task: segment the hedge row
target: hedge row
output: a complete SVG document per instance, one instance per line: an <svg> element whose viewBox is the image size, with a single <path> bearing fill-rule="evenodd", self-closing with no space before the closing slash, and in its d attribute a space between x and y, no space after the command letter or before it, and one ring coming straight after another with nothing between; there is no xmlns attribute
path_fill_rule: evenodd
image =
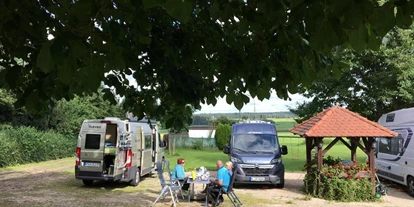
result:
<svg viewBox="0 0 414 207"><path fill-rule="evenodd" d="M32 127L28 127L24 126L20 127L3 126L0 127L0 167L8 166L27 163L51 160L67 157L74 156L76 143L76 137L63 135L52 131L39 131Z"/></svg>

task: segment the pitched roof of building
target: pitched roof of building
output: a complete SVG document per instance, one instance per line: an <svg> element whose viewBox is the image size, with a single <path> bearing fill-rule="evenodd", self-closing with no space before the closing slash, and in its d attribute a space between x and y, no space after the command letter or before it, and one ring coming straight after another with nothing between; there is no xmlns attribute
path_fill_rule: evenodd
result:
<svg viewBox="0 0 414 207"><path fill-rule="evenodd" d="M306 137L391 137L396 137L398 134L382 126L363 117L358 114L339 106L334 106L319 113L314 116L291 129L290 128L290 132Z"/></svg>

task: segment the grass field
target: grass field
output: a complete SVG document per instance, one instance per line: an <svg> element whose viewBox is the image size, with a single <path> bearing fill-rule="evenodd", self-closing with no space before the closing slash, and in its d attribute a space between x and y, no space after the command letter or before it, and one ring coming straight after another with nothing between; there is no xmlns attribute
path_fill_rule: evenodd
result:
<svg viewBox="0 0 414 207"><path fill-rule="evenodd" d="M297 124L295 120L291 118L272 118L274 119L270 119L275 122L275 126L276 126L278 132L287 132Z"/></svg>
<svg viewBox="0 0 414 207"><path fill-rule="evenodd" d="M286 171L291 172L298 171L302 171L306 160L306 153L305 138L290 133L289 130L297 124L292 118L284 118L282 119L271 119L276 122L276 127L278 131L279 141L281 145L287 145L289 154L282 156ZM225 161L229 160L229 156L220 151L203 151L188 149L176 149L176 154L179 155L171 156L166 152L168 158L172 162L171 167L173 167L176 160L180 157L186 158L186 170L189 170L203 166L210 170L215 170L215 162L219 159ZM351 151L341 142L339 142L331 148L324 157L331 156L335 158L339 157L344 160L350 160L351 156ZM366 156L359 148L357 151L357 162L365 162ZM334 139L331 138L324 138L324 148Z"/></svg>

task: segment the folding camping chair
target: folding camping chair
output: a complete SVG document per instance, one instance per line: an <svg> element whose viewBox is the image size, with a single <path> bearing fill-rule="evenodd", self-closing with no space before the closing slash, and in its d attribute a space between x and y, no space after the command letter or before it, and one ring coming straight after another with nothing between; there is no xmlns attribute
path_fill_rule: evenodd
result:
<svg viewBox="0 0 414 207"><path fill-rule="evenodd" d="M168 159L164 158L164 167L168 168L167 169L167 170L170 180L171 183L177 184L181 186L182 186L181 182L185 180L177 179L175 179L171 178L172 174L170 168L170 163ZM182 191L181 192L182 194Z"/></svg>
<svg viewBox="0 0 414 207"><path fill-rule="evenodd" d="M226 194L229 199L232 203L234 207L239 207L243 204L242 203L237 196L233 190L233 187L235 179L237 173L237 169L234 167L232 170L232 174L230 183L226 192L222 186L220 189L219 193L213 206L215 207L219 205L219 201L220 197L224 194Z"/></svg>
<svg viewBox="0 0 414 207"><path fill-rule="evenodd" d="M163 167L163 163L159 162L157 162L157 172L161 185L162 189L159 195L152 205L153 206L157 203L159 199L164 199L166 195L170 194L172 198L172 200L174 207L176 206L176 202L179 202L177 194L177 191L181 191L181 185L178 184L180 183L170 181L169 183L166 182L163 175L164 168ZM182 197L183 199L185 198L183 197Z"/></svg>

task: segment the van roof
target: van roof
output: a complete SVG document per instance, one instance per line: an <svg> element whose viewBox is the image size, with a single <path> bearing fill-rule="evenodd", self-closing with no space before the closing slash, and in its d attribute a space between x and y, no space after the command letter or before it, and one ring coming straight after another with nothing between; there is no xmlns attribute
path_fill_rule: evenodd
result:
<svg viewBox="0 0 414 207"><path fill-rule="evenodd" d="M378 125L379 124L383 126L392 126L403 125L414 124L414 108L407 108L399 110L398 110L387 113L382 115L378 121Z"/></svg>
<svg viewBox="0 0 414 207"><path fill-rule="evenodd" d="M247 134L252 133L271 134L276 134L276 127L272 124L264 122L244 122L242 123L237 123L232 125L232 134Z"/></svg>
<svg viewBox="0 0 414 207"><path fill-rule="evenodd" d="M127 119L131 122L133 122L148 123L148 119L144 119L146 118L140 120L139 121L137 117L132 117ZM151 120L149 121L153 124L156 124L157 121L155 120Z"/></svg>

